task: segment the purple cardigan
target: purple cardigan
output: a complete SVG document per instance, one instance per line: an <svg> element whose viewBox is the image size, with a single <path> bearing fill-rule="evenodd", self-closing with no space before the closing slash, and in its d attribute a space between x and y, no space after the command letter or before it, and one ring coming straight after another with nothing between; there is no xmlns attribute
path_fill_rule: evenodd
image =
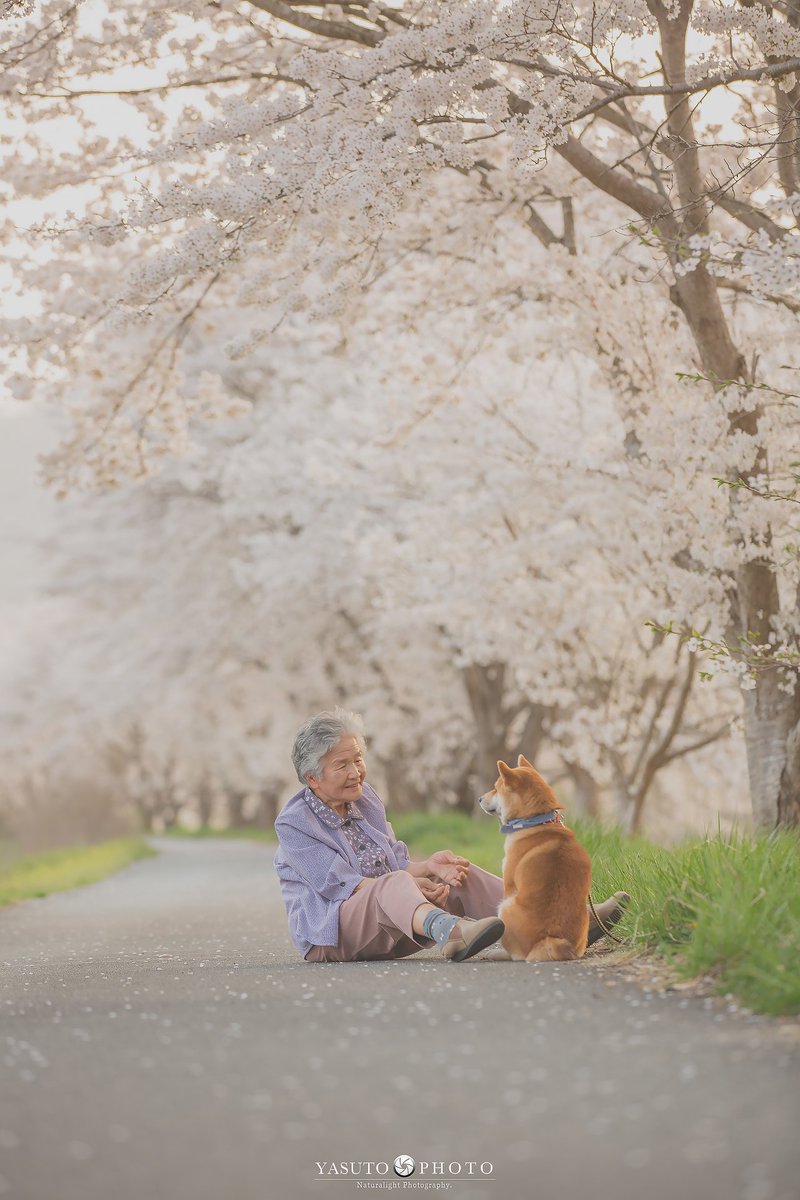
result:
<svg viewBox="0 0 800 1200"><path fill-rule="evenodd" d="M312 945L333 946L339 941L339 907L354 891L363 878L355 853L341 830L327 827L312 811L301 789L286 803L274 823L280 844L273 859L287 912L291 939L305 957ZM409 860L408 847L401 841L396 840L382 802L376 792L365 782L360 800L352 802L369 826L369 834L383 849L392 870L404 869Z"/></svg>

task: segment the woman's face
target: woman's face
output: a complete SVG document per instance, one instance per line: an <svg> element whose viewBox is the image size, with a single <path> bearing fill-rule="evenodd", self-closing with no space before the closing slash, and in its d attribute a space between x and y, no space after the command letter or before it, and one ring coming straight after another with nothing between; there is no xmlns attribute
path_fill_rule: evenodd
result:
<svg viewBox="0 0 800 1200"><path fill-rule="evenodd" d="M323 757L320 776L307 776L311 789L327 804L333 808L342 808L346 803L356 800L361 796L363 783L366 776L366 768L361 750L355 736L344 737Z"/></svg>

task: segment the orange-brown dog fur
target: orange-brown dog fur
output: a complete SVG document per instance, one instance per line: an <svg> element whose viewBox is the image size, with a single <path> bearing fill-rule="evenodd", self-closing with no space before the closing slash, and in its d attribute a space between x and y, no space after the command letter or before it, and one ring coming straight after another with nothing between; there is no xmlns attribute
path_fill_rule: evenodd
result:
<svg viewBox="0 0 800 1200"><path fill-rule="evenodd" d="M503 865L504 899L497 912L506 925L502 943L512 959L519 961L568 960L581 957L586 949L589 923L587 901L591 885L591 860L573 833L559 822L551 822L507 835ZM492 792L485 796L486 801L499 800L503 822L562 809L550 787L523 755L516 769L498 761L499 777Z"/></svg>

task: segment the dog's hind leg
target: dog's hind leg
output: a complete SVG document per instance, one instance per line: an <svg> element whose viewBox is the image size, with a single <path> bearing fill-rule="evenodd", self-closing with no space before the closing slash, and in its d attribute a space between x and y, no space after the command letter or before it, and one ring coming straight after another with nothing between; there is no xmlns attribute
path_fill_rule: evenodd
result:
<svg viewBox="0 0 800 1200"><path fill-rule="evenodd" d="M526 958L526 962L547 961L570 961L579 957L573 945L564 938L545 937L532 948Z"/></svg>

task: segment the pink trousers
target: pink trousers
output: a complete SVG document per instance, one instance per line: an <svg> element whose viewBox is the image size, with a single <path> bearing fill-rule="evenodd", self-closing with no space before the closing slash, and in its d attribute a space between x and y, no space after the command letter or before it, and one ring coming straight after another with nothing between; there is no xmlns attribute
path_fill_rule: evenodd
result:
<svg viewBox="0 0 800 1200"><path fill-rule="evenodd" d="M406 870L398 870L379 877L343 902L339 911L339 940L336 946L312 946L304 958L309 962L336 962L402 958L436 945L433 940L414 933L412 925L413 913L419 905L427 903L414 878ZM503 897L503 880L471 863L465 881L460 887L451 887L445 909L455 915L478 919L495 915Z"/></svg>

